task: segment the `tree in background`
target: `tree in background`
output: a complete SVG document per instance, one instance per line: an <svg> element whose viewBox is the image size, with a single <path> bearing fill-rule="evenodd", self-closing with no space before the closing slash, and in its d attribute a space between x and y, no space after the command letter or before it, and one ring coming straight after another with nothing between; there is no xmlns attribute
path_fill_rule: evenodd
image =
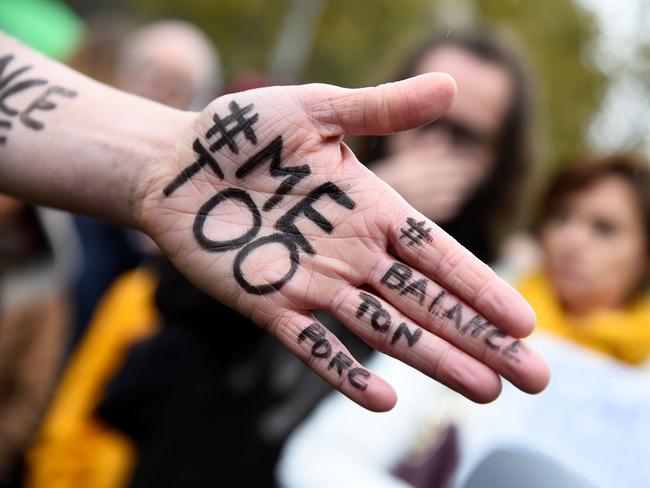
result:
<svg viewBox="0 0 650 488"><path fill-rule="evenodd" d="M540 2L509 0L399 0L368 0L364 1L318 0L318 7L305 14L311 24L302 43L308 43L306 62L294 70L293 82L323 82L349 86L357 86L387 81L411 49L436 30L451 31L473 24L486 24L509 32L521 45L521 50L529 57L532 71L538 78L540 119L538 123L545 140L542 156L551 166L582 149L590 122L595 115L608 80L606 76L588 63L586 53L598 36L597 22L588 11L567 0L547 0ZM309 1L285 0L124 0L117 2L102 0L71 0L72 4L83 11L98 5L114 7L118 3L144 21L164 17L178 17L196 23L212 37L222 53L227 76L231 77L248 72L268 72L271 65L278 63L276 48L289 13L296 9L310 8ZM296 48L305 52L305 45Z"/></svg>
<svg viewBox="0 0 650 488"><path fill-rule="evenodd" d="M623 4L613 1L591 0L576 0L595 13L598 19L599 33L598 41L590 49L590 58L600 71L607 74L611 81L596 118L591 127L589 141L602 150L639 150L650 156L650 133L647 128L650 124L650 34L648 28L650 17L650 2L646 0L628 0Z"/></svg>

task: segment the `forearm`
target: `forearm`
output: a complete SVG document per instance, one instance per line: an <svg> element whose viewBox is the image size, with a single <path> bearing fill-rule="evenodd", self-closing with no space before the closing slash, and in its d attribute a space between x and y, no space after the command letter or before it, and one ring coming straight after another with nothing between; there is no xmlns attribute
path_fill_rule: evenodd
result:
<svg viewBox="0 0 650 488"><path fill-rule="evenodd" d="M140 205L146 185L147 167L172 152L194 114L182 112L115 90L85 77L28 49L0 32L0 191L30 202L101 217L123 224L137 227L140 223Z"/></svg>

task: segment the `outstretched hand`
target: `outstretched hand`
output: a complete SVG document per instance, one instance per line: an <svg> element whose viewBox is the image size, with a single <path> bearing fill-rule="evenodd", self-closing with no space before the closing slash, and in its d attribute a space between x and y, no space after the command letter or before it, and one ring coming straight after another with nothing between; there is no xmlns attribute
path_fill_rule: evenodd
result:
<svg viewBox="0 0 650 488"><path fill-rule="evenodd" d="M323 378L354 401L371 410L388 410L397 402L391 386L356 362L342 343L311 315L311 310L323 310L337 318L371 346L409 364L475 401L488 402L499 396L501 375L526 392L538 392L546 386L550 374L543 360L518 338L529 335L536 319L529 305L494 273L363 166L341 139L346 134L384 134L423 125L447 111L456 90L452 78L442 74L428 74L396 83L354 90L322 85L265 88L220 97L199 114L187 115L186 137L177 144L174 153L145 165L145 197L141 207L141 224L180 269L201 289L248 317L271 333ZM215 317L204 317L219 327L231 327Z"/></svg>

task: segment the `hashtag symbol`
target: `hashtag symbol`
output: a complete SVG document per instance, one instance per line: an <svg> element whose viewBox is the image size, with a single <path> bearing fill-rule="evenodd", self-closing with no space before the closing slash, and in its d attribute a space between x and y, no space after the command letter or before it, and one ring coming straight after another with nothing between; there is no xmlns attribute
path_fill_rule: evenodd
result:
<svg viewBox="0 0 650 488"><path fill-rule="evenodd" d="M243 132L247 140L254 144L257 144L257 137L253 129L253 124L258 120L259 116L256 112L249 118L245 117L253 108L253 103L242 108L234 101L230 101L229 108L231 113L223 119L216 114L213 115L214 124L206 134L207 139L219 134L222 136L210 146L210 151L214 152L227 145L234 154L239 154L239 148L234 139L236 135ZM230 127L232 123L234 126Z"/></svg>
<svg viewBox="0 0 650 488"><path fill-rule="evenodd" d="M401 234L400 239L404 238L408 240L408 246L417 245L422 245L422 241L425 240L429 242L433 241L430 235L431 229L425 229L425 221L418 222L414 219L409 217L407 220L408 228L400 228Z"/></svg>

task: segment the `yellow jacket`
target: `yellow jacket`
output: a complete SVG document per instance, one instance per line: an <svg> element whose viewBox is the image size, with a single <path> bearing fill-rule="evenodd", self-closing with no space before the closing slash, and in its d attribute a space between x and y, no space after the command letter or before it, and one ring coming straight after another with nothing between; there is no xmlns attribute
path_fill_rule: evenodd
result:
<svg viewBox="0 0 650 488"><path fill-rule="evenodd" d="M537 315L539 328L566 338L590 348L601 352L629 364L636 365L650 359L650 296L646 293L622 310L601 310L580 318L569 316L563 310L549 282L542 273L536 273L523 280L517 288L533 307Z"/></svg>
<svg viewBox="0 0 650 488"><path fill-rule="evenodd" d="M85 336L66 369L59 387L49 408L41 428L27 457L28 471L27 488L117 488L125 485L133 466L134 448L126 437L95 419L93 413L101 400L105 386L122 364L126 353L131 345L152 334L157 328L158 319L154 305L154 294L156 287L156 277L147 269L139 269L125 274L117 280L101 302Z"/></svg>

